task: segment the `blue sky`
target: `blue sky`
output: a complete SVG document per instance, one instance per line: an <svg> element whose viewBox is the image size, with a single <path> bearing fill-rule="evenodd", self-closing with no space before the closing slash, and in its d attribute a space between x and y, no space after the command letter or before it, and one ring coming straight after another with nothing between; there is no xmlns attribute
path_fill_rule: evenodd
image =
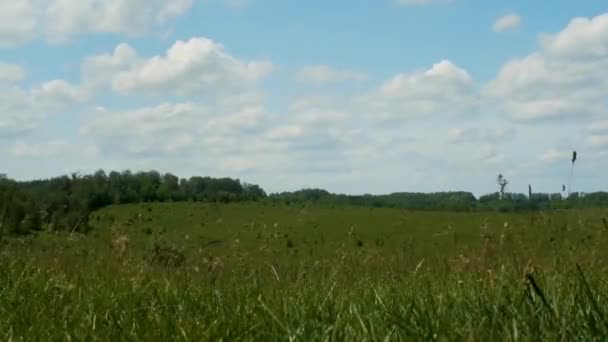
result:
<svg viewBox="0 0 608 342"><path fill-rule="evenodd" d="M320 187L343 193L466 190L479 194L495 191L495 175L503 172L511 182L508 190L525 192L529 183L538 191L557 192L568 180L571 150L580 151L572 187L581 191L606 190L603 174L608 146L608 6L602 1L512 1L417 0L291 1L248 0L78 0L0 0L0 171L18 179L46 177L74 171L90 172L99 168L143 170L155 169L185 177L192 175L229 176L260 184L269 191L293 190L303 187Z"/></svg>

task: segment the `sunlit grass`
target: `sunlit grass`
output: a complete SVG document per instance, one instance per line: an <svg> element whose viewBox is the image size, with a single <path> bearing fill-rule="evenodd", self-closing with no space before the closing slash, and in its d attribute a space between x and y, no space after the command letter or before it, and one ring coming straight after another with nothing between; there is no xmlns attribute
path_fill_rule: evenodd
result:
<svg viewBox="0 0 608 342"><path fill-rule="evenodd" d="M608 232L602 223L606 212L599 210L537 214L510 214L422 213L388 209L289 207L238 205L164 204L123 206L104 209L92 217L96 227L88 236L47 233L9 241L0 252L0 339L29 340L271 340L476 340L601 340L608 336L607 283Z"/></svg>

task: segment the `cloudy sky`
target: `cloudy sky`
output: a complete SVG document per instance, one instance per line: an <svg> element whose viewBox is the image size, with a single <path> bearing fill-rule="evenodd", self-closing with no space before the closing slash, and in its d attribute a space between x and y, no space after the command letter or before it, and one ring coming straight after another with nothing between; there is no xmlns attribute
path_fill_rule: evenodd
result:
<svg viewBox="0 0 608 342"><path fill-rule="evenodd" d="M342 193L382 193L398 191L468 190L478 194L496 191L495 176L501 172L510 180L509 191L526 192L530 182L537 191L558 192L569 176L571 150L579 151L573 182L574 191L607 190L608 150L608 6L604 0L571 1L397 0L0 0L0 172L17 179L48 177L75 171L155 169L185 177L193 175L228 176L259 184L271 192L317 186Z"/></svg>

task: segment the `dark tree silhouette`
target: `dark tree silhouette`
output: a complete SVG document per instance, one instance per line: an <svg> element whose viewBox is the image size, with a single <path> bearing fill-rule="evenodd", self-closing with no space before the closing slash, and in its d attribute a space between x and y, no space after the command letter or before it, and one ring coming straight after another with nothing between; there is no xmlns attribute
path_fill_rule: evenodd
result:
<svg viewBox="0 0 608 342"><path fill-rule="evenodd" d="M502 174L499 174L496 180L498 185L500 189L500 198L503 199L504 197L504 191L509 182L508 181Z"/></svg>

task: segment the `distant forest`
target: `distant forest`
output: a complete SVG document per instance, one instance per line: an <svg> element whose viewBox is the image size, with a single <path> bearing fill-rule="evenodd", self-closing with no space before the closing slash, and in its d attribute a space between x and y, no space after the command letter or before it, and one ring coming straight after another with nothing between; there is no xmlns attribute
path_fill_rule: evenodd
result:
<svg viewBox="0 0 608 342"><path fill-rule="evenodd" d="M57 230L85 232L89 230L89 214L93 211L112 204L163 202L208 202L223 203L256 201L271 205L299 205L354 206L396 208L416 210L471 211L528 211L596 207L608 207L608 192L597 192L584 194L574 193L567 198L562 198L561 194L531 193L527 195L514 193L493 193L477 198L470 192L409 193L405 192L385 195L354 195L334 194L322 189L304 189L299 191L268 194L258 185L245 183L237 179L227 178L195 177L184 179L171 174L164 174L154 171L132 173L128 171L107 173L100 170L90 175L71 174L44 180L26 181L16 181L0 174L0 239L3 234L23 234L38 230Z"/></svg>

